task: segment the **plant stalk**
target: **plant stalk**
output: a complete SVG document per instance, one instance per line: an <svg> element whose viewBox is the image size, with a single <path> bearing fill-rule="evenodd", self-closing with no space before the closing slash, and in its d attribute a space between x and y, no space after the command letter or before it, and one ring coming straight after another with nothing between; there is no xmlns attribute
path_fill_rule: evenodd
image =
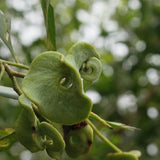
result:
<svg viewBox="0 0 160 160"><path fill-rule="evenodd" d="M13 85L13 88L17 93L19 95L23 94L22 93L22 92L17 82L15 77L13 76L12 71L8 65L4 62L1 63L4 65L4 66L7 73L11 80Z"/></svg>
<svg viewBox="0 0 160 160"><path fill-rule="evenodd" d="M16 63L4 60L0 59L0 62L4 62L9 65L10 65L24 69L29 70L29 67L25 65L18 63Z"/></svg>
<svg viewBox="0 0 160 160"><path fill-rule="evenodd" d="M96 114L92 112L91 111L90 116L92 116L93 117L105 126L106 126L111 129L112 129L114 128L103 119Z"/></svg>
<svg viewBox="0 0 160 160"><path fill-rule="evenodd" d="M86 120L87 122L92 128L99 137L104 141L114 150L119 153L123 152L116 146L108 139L101 134L100 132L89 119Z"/></svg>

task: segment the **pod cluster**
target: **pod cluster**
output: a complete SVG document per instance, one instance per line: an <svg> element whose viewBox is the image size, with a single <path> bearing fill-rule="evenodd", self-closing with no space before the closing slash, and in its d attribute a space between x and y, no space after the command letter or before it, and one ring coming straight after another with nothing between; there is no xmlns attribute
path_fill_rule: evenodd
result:
<svg viewBox="0 0 160 160"><path fill-rule="evenodd" d="M98 80L101 73L101 66L100 57L93 46L84 42L79 42L72 46L68 53L65 56L59 52L51 51L44 52L35 58L31 64L29 71L22 82L22 88L23 94L19 98L19 102L22 106L22 110L16 122L16 133L19 140L24 146L32 152L36 152L45 149L49 156L56 159L59 159L64 149L70 157L75 158L88 152L93 140L93 133L92 129L85 121L88 117L92 109L92 103L89 97L85 96L85 92L94 81Z"/></svg>

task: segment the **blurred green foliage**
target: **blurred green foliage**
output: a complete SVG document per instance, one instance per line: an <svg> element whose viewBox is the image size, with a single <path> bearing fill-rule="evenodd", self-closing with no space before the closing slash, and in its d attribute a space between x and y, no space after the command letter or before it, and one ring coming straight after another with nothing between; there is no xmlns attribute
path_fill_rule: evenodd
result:
<svg viewBox="0 0 160 160"><path fill-rule="evenodd" d="M95 91L100 94L101 99L93 107L93 111L105 119L111 121L115 121L134 126L142 130L133 132L124 130L109 130L103 127L98 123L96 124L102 133L111 139L113 143L119 146L122 150L127 151L134 149L140 149L142 152L141 160L158 160L160 157L160 126L159 128L160 116L159 114L160 110L160 73L159 69L160 65L160 13L160 1L154 0L102 0L98 1L92 0L85 1L81 0L63 0L59 1L55 1L55 16L56 28L57 50L65 54L73 43L84 40L94 45L101 55L103 66L103 72L99 81L92 86L91 90ZM21 62L29 65L35 56L46 50L46 46L44 38L45 31L40 3L36 0L32 1L18 0L11 1L7 0L5 1L0 1L0 9L12 17L12 23L13 33L12 38L14 42L13 47ZM14 123L20 110L19 104L15 101L0 97L0 128L14 127ZM7 160L42 160L48 160L50 159L45 152L32 154L17 142L6 152L0 152L0 159ZM105 143L101 141L97 136L95 139L92 148L88 154L77 159L82 160L105 160L107 153L112 152ZM8 50L4 46L4 44L0 43L0 59L12 60ZM39 27L40 33L37 37L32 32L34 39L30 33L28 27L33 25ZM1 85L12 86L9 79L6 74L2 80ZM64 152L64 160L70 160ZM26 35L31 36L27 40Z"/></svg>

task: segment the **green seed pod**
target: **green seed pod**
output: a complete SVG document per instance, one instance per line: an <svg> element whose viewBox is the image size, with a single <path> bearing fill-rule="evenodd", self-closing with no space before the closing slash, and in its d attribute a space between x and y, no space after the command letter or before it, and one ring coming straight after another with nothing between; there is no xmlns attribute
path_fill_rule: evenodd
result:
<svg viewBox="0 0 160 160"><path fill-rule="evenodd" d="M66 152L70 157L75 158L79 156L88 152L90 148L93 141L93 131L91 127L87 124L85 124L87 125L81 128L72 128L65 137L66 145Z"/></svg>
<svg viewBox="0 0 160 160"><path fill-rule="evenodd" d="M138 159L134 154L127 152L124 152L120 153L112 153L107 155L107 160L138 160Z"/></svg>
<svg viewBox="0 0 160 160"><path fill-rule="evenodd" d="M21 144L23 145L32 152L36 152L44 149L43 145L43 141L39 133L38 126L38 120L35 115L32 109L32 107L30 101L23 95L22 94L19 98L19 102L23 107L21 112L16 122L15 128L16 132L16 135Z"/></svg>
<svg viewBox="0 0 160 160"><path fill-rule="evenodd" d="M94 81L98 80L101 73L102 68L101 63L99 59L100 59L100 57L96 50L91 44L84 42L79 42L74 45L73 45L67 54L65 58L67 62L69 62L76 70L81 76L83 79L84 90L87 90Z"/></svg>
<svg viewBox="0 0 160 160"><path fill-rule="evenodd" d="M64 150L65 146L65 142L64 142L63 138L56 128L54 127L50 124L46 122L41 122L43 123L40 123L39 127L41 134L45 139L45 144L46 150L49 156L56 159L57 160L59 160L63 150Z"/></svg>
<svg viewBox="0 0 160 160"><path fill-rule="evenodd" d="M43 53L36 57L33 61L30 67L29 71L25 77L22 82L22 89L26 97L36 104L39 110L39 114L53 122L66 125L70 125L78 123L86 119L91 111L92 107L92 103L90 99L85 95L83 89L83 85L79 74L68 62L64 60L64 56L57 52L50 51Z"/></svg>

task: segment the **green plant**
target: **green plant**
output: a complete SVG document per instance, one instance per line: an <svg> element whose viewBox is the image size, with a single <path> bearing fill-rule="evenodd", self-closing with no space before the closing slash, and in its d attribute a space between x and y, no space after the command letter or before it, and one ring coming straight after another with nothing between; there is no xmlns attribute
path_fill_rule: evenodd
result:
<svg viewBox="0 0 160 160"><path fill-rule="evenodd" d="M11 32L10 21L0 11L0 36L2 40L8 47L15 61L15 63L9 61L1 60L1 78L5 70L7 72L13 84L13 88L19 96L18 100L22 108L22 110L16 122L15 131L11 133L7 133L1 141L12 135L15 137L15 143L16 139L32 152L36 152L40 150L46 150L49 156L56 159L60 159L63 150L66 149L66 153L71 157L75 158L83 154L88 152L93 140L93 131L113 149L118 153L108 155L108 158L117 159L115 158L121 159L126 158L126 160L137 159L140 155L136 156L133 152L123 152L116 146L99 132L99 131L89 119L95 119L110 128L115 127L133 129L133 127L125 126L123 124L110 122L104 120L94 113L92 111L92 101L85 95L85 91L90 87L93 82L99 79L101 72L101 64L100 57L95 48L91 45L85 42L79 42L72 46L65 56L62 54L56 51L55 28L54 17L53 2L48 0L41 0L42 10L43 10L47 33L47 41L48 51L42 53L35 58L29 67L19 63L12 46L10 34ZM27 74L20 73L12 69L10 65L29 70ZM15 77L19 77L23 78L22 83L20 87ZM8 148L0 144L0 149Z"/></svg>

